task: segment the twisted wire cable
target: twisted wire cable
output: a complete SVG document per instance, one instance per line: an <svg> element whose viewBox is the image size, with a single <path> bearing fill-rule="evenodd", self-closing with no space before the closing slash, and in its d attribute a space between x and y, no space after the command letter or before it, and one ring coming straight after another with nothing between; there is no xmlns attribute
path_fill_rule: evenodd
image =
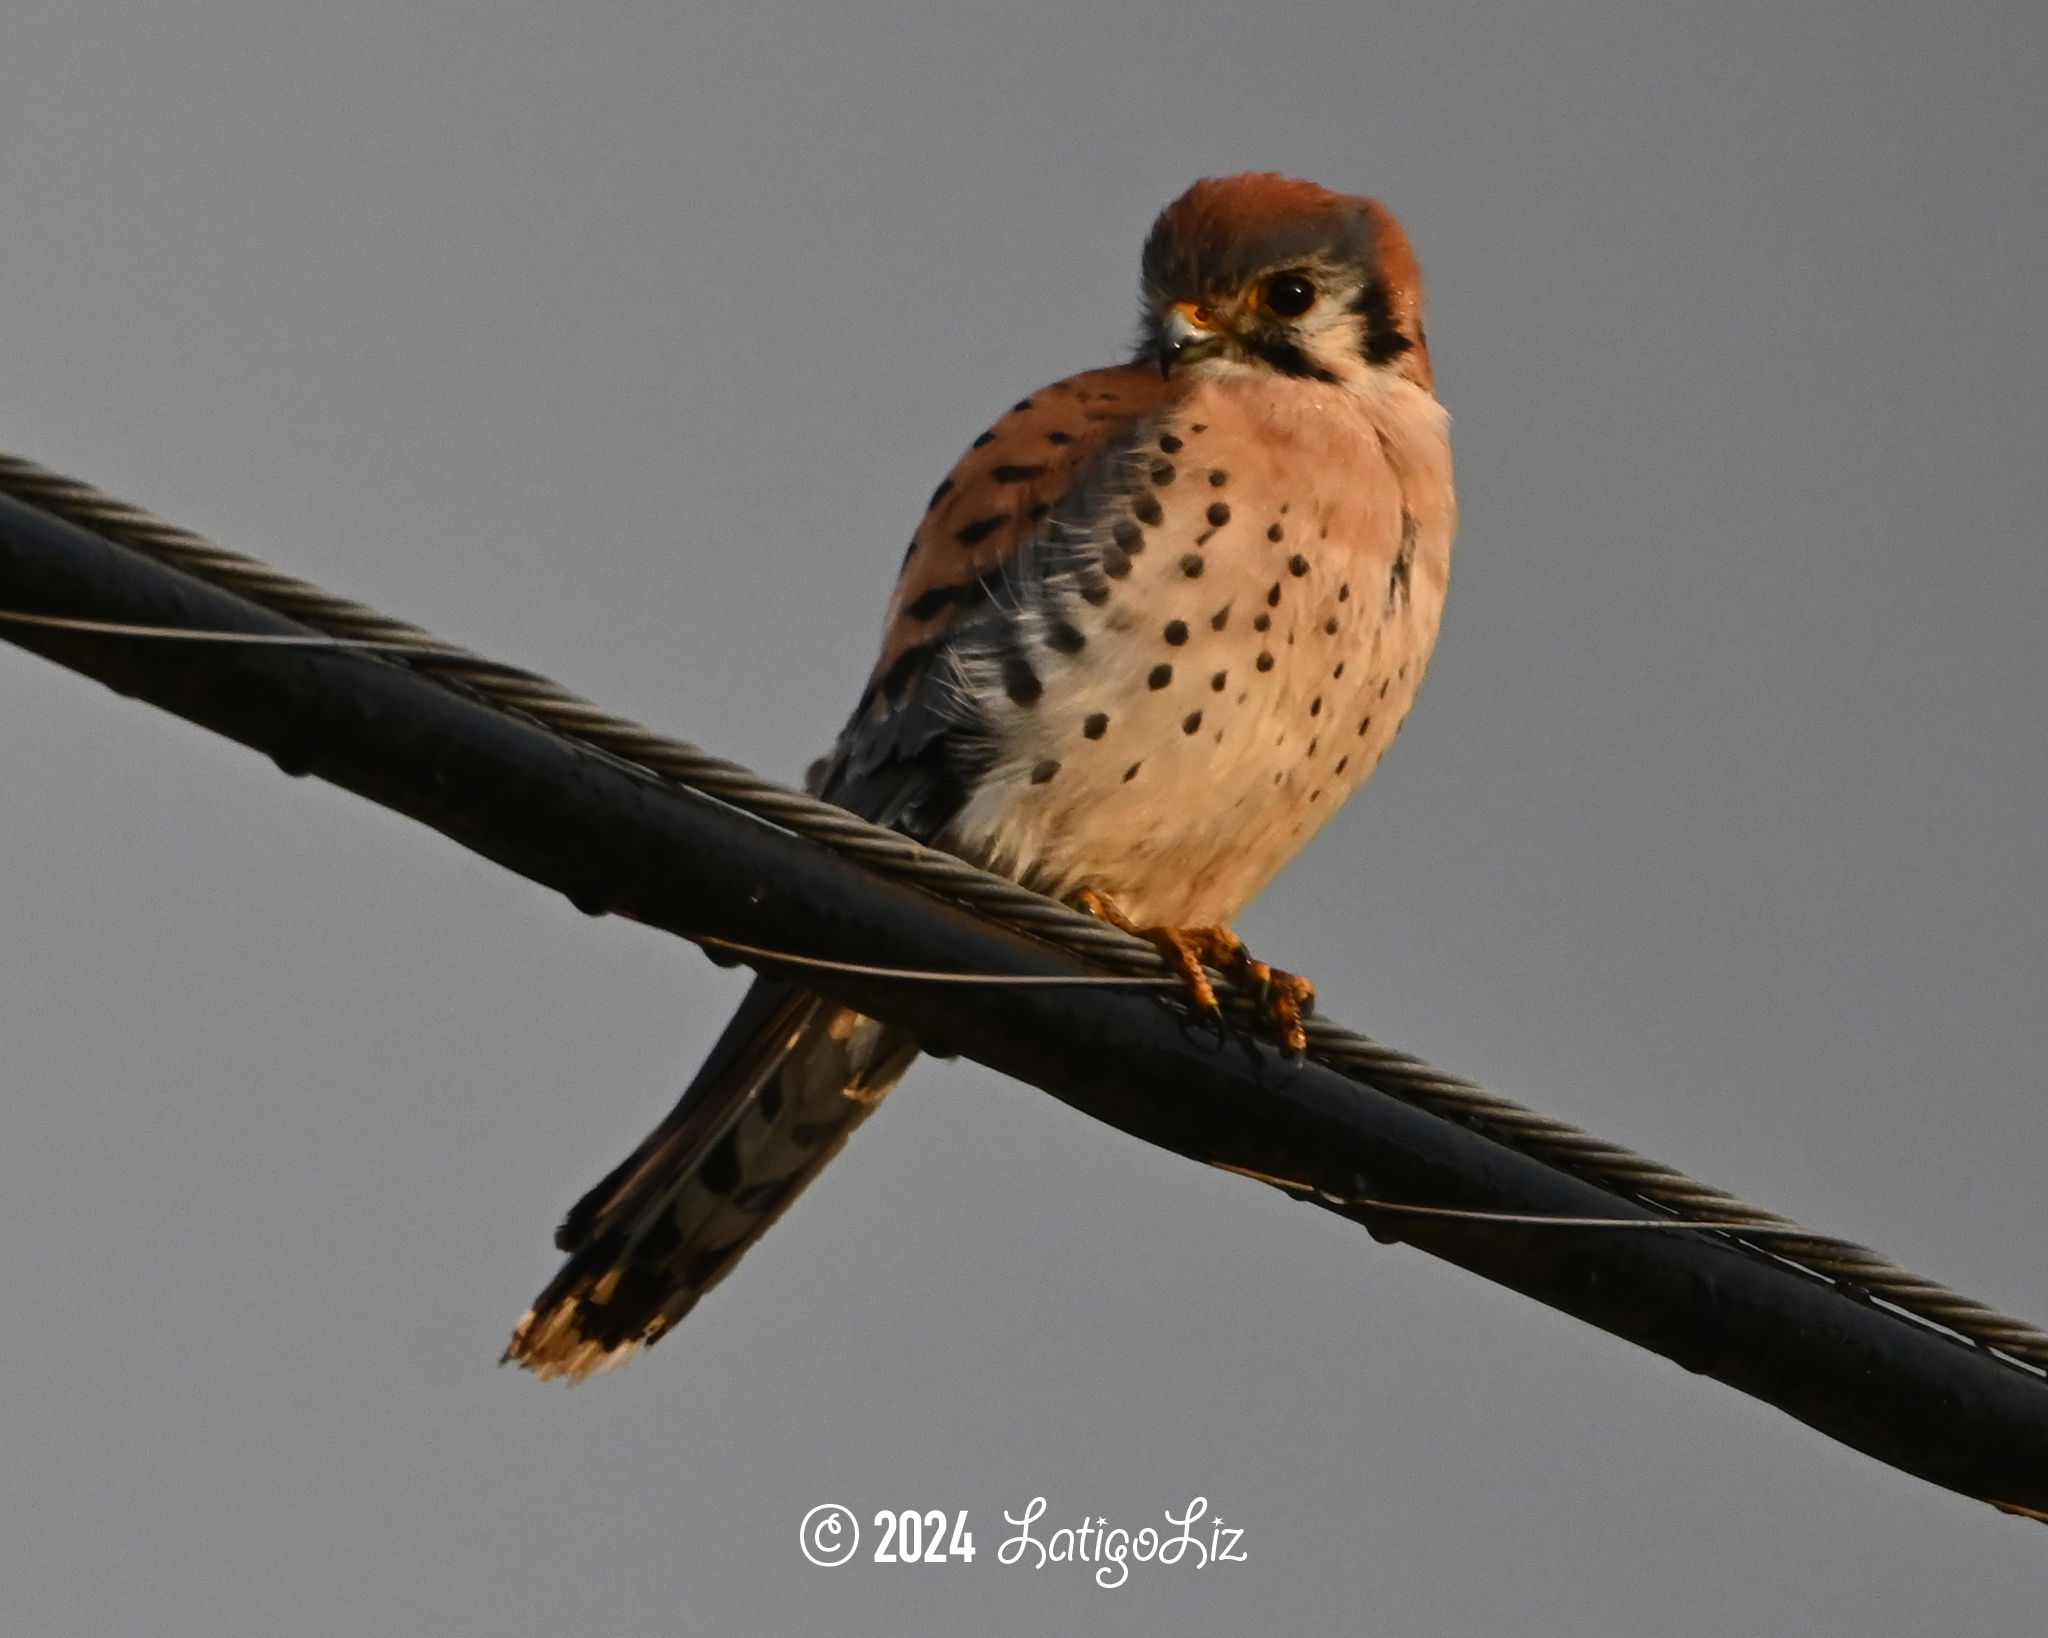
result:
<svg viewBox="0 0 2048 1638"><path fill-rule="evenodd" d="M19 456L0 452L0 492L323 634L368 645L447 686L834 851L889 879L910 883L1114 973L1156 979L1170 975L1156 947L1096 918L677 740L608 713L548 679L447 643L424 630L299 579ZM1632 1201L1724 1235L1750 1254L1792 1267L2048 1375L2048 1332L1902 1269L1856 1242L1801 1230L1799 1224L1320 1017L1304 1019L1310 1056L1340 1073ZM1252 1016L1254 1001L1217 974L1216 990L1235 1016Z"/></svg>

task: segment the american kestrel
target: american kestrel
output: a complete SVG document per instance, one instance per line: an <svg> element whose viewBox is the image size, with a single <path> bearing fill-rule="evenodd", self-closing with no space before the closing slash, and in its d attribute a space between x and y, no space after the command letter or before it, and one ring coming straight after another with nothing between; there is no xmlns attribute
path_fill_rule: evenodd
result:
<svg viewBox="0 0 2048 1638"><path fill-rule="evenodd" d="M824 798L1050 894L1123 919L1202 955L1233 942L1218 934L1372 771L1410 710L1438 632L1456 516L1447 416L1433 395L1419 268L1401 226L1381 204L1272 174L1201 180L1159 215L1143 249L1141 336L1132 362L1079 374L1020 399L981 435L933 494L902 565L872 678L815 783ZM674 1112L572 1211L556 1236L569 1260L518 1326L506 1355L543 1376L581 1377L619 1363L674 1325L792 1201L918 1054L910 1036L781 980L758 979Z"/></svg>

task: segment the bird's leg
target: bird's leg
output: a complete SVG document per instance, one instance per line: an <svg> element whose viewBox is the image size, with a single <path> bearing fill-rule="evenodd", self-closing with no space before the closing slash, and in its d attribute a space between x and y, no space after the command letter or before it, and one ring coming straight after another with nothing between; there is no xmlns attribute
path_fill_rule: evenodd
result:
<svg viewBox="0 0 2048 1638"><path fill-rule="evenodd" d="M1075 898L1081 909L1155 945L1186 989L1195 1008L1207 1016L1220 1017L1221 1010L1205 966L1227 973L1251 994L1263 1020L1278 1034L1289 1055L1304 1052L1307 1044L1302 1019L1313 1012L1314 985L1304 977L1278 970L1252 956L1241 938L1226 926L1142 927L1135 925L1112 900L1092 889L1083 889Z"/></svg>

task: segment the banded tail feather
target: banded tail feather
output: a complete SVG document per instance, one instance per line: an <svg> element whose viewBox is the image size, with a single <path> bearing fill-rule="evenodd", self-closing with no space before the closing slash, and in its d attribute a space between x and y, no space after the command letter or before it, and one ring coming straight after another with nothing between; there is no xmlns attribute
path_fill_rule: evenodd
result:
<svg viewBox="0 0 2048 1638"><path fill-rule="evenodd" d="M672 1328L782 1214L906 1070L919 1051L909 1035L786 983L763 979L756 983L676 1107L628 1158L571 1209L555 1238L569 1259L518 1324L504 1356L543 1378L581 1379L616 1367Z"/></svg>

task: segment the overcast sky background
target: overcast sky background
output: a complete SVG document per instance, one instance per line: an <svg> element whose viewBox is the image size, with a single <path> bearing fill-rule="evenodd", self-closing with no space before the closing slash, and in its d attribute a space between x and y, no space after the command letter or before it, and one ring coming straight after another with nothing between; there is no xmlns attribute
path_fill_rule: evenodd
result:
<svg viewBox="0 0 2048 1638"><path fill-rule="evenodd" d="M1369 787L1241 924L1265 956L1315 976L1334 1016L2033 1319L2047 1319L2048 639L2048 12L2033 6L1137 4L108 4L14 0L0 80L0 443L766 771L793 778L836 729L869 664L891 575L929 488L1000 406L1126 347L1149 217L1197 175L1272 167L1387 200L1422 255L1465 515L1442 645L1409 730ZM741 985L680 944L571 907L391 815L0 646L0 1625L17 1634L1348 1632L1589 1638L1809 1631L1895 1638L2030 1631L2048 1606L2048 1533L1897 1474L1711 1382L1257 1186L1168 1157L972 1065L922 1065L731 1282L624 1374L568 1391L494 1367L510 1326L554 1267L553 1223L667 1107ZM1141 1572L1122 1590L994 1562L1003 1514L1036 1496L1132 1528L1201 1494L1247 1535L1248 1563ZM796 1550L800 1516L822 1503L971 1510L974 1565L812 1569Z"/></svg>

